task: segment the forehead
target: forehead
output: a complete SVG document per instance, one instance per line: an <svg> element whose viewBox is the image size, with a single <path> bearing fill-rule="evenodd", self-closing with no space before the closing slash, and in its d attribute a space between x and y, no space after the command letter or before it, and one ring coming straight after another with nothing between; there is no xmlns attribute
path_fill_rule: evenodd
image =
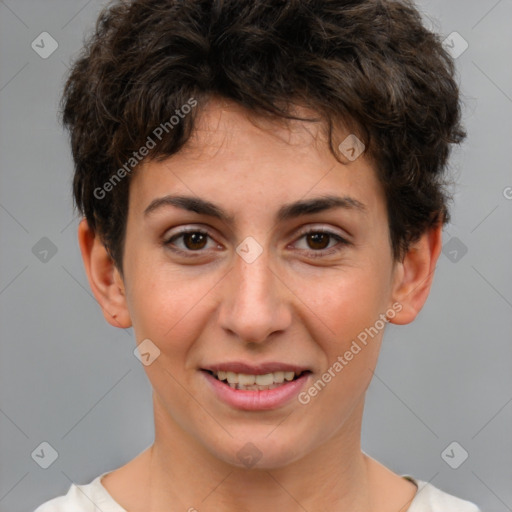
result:
<svg viewBox="0 0 512 512"><path fill-rule="evenodd" d="M207 104L198 114L192 136L180 151L162 162L150 161L143 164L133 175L130 187L130 208L141 212L157 197L169 194L176 194L208 198L211 202L227 204L226 209L234 211L241 207L259 204L261 208L278 209L282 204L310 197L340 195L351 198L372 208L383 206L383 193L374 169L364 153L354 161L344 160L344 164L337 161L330 151L324 125L320 122L286 121L253 115L236 103L223 100L214 100ZM333 143L335 147L352 134L338 127L334 130ZM298 108L296 112L299 116L319 118L314 112Z"/></svg>
<svg viewBox="0 0 512 512"><path fill-rule="evenodd" d="M199 113L192 135L180 154L194 160L228 157L236 152L239 157L245 156L265 162L267 160L283 157L292 161L303 161L327 165L332 165L333 157L329 150L325 123L316 112L304 107L294 106L289 113L313 120L305 121L260 115L249 111L235 102L219 98L211 100ZM334 142L341 142L351 133L338 125L335 129Z"/></svg>

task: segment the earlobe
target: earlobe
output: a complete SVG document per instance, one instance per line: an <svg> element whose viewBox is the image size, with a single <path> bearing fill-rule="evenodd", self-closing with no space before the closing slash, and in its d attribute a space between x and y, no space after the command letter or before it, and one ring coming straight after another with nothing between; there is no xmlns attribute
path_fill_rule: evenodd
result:
<svg viewBox="0 0 512 512"><path fill-rule="evenodd" d="M423 234L418 241L411 246L402 263L397 263L396 266L393 287L393 300L401 305L401 309L390 322L401 325L410 323L414 320L426 302L433 280L436 266L442 247L442 224L440 223Z"/></svg>
<svg viewBox="0 0 512 512"><path fill-rule="evenodd" d="M105 318L113 327L128 328L132 325L127 305L123 280L117 268L100 239L89 226L85 218L80 223L78 229L78 239L85 269L91 289L103 312Z"/></svg>

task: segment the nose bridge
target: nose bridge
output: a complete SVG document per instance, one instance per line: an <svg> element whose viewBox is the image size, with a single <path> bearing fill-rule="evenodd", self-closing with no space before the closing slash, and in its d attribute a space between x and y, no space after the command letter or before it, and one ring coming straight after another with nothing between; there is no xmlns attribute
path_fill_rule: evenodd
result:
<svg viewBox="0 0 512 512"><path fill-rule="evenodd" d="M244 247L243 242L239 247L235 256L232 270L229 274L229 280L228 289L222 300L221 326L235 334L239 339L248 342L261 342L274 332L283 330L289 325L291 314L283 296L283 287L271 267L271 256L267 248L253 259L255 247Z"/></svg>

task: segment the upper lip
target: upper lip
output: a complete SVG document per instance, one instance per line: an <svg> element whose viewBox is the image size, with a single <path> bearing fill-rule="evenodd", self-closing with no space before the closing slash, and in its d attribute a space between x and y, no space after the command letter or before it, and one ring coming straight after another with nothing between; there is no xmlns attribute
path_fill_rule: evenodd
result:
<svg viewBox="0 0 512 512"><path fill-rule="evenodd" d="M251 364L243 362L228 362L208 365L201 369L214 372L223 371L230 371L235 373L239 373L251 375L262 375L279 371L287 372L292 371L297 374L299 374L305 371L309 371L308 368L302 366L279 362L268 362L257 364Z"/></svg>

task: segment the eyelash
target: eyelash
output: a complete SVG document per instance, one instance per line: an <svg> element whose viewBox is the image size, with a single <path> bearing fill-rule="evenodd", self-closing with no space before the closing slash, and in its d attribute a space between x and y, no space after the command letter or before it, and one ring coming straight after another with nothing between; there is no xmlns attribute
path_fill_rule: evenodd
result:
<svg viewBox="0 0 512 512"><path fill-rule="evenodd" d="M314 250L305 250L306 254L310 257L316 258L321 257L326 257L342 250L344 246L352 245L349 241L334 232L319 228L317 228L302 232L296 242L308 235L321 233L335 239L338 243L337 245L328 249ZM180 231L163 242L165 246L175 253L187 257L195 257L202 256L206 250L200 249L195 251L178 249L174 247L172 242L180 238L189 233L198 233L202 235L205 235L212 239L207 231L197 228L193 228Z"/></svg>

